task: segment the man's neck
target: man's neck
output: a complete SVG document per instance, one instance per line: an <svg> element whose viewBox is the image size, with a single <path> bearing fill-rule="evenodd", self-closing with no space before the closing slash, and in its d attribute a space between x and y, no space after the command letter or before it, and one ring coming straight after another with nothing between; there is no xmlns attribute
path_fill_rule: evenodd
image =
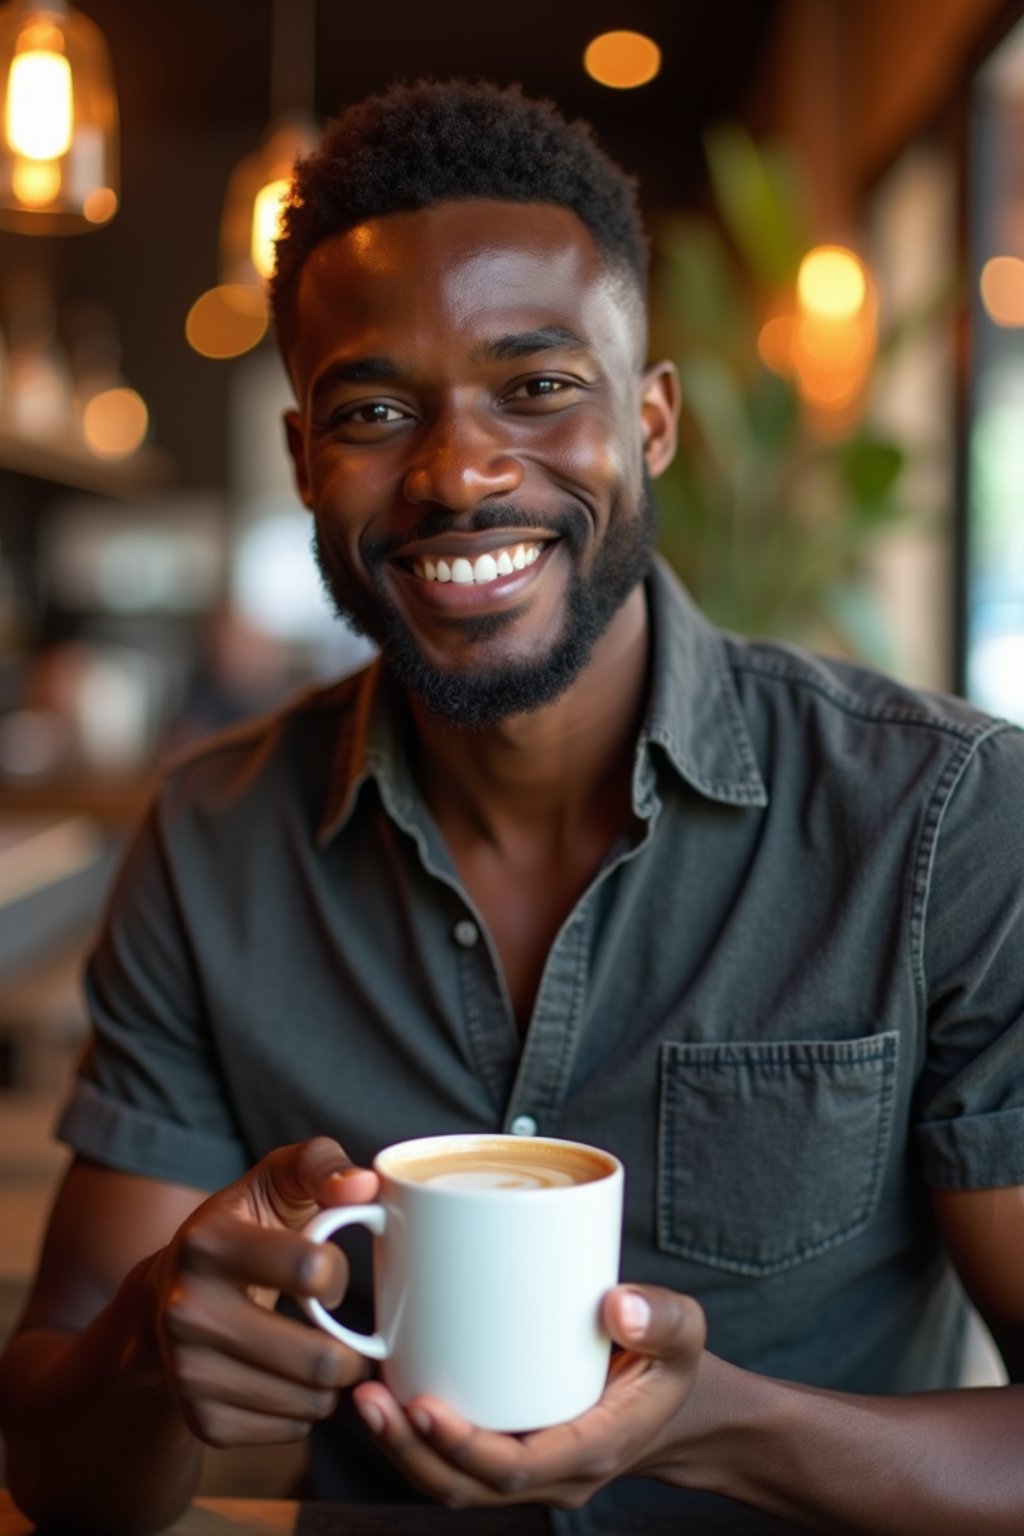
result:
<svg viewBox="0 0 1024 1536"><path fill-rule="evenodd" d="M644 589L638 585L596 645L590 662L572 686L552 705L483 731L463 731L438 722L413 699L411 703L417 741L413 768L436 820L450 840L484 840L496 847L554 851L597 821L624 822L628 814L631 767L646 697L649 627Z"/></svg>

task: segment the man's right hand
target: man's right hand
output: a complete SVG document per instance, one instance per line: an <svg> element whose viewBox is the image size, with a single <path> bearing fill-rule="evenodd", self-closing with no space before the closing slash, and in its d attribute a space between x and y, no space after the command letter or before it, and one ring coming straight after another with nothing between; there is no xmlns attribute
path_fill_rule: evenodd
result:
<svg viewBox="0 0 1024 1536"><path fill-rule="evenodd" d="M169 1244L152 1258L141 1290L145 1308L169 1386L191 1431L204 1442L219 1447L298 1440L336 1408L339 1390L371 1374L370 1363L320 1330L274 1312L279 1293L315 1297L328 1307L337 1305L348 1286L345 1256L332 1244L313 1244L300 1231L321 1207L361 1203L375 1198L378 1181L372 1171L353 1168L336 1141L319 1138L273 1151L240 1180L206 1200L185 1221Z"/></svg>

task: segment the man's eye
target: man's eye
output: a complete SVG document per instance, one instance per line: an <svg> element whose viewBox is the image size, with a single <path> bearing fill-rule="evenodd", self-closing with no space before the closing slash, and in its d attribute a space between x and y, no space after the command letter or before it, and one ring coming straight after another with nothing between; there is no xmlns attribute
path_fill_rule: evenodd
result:
<svg viewBox="0 0 1024 1536"><path fill-rule="evenodd" d="M508 392L505 398L509 400L538 399L547 399L573 389L573 382L547 376L540 376L523 382Z"/></svg>
<svg viewBox="0 0 1024 1536"><path fill-rule="evenodd" d="M389 424L403 419L403 413L392 405L382 402L371 402L335 412L332 418L332 426L353 424L360 425L378 425Z"/></svg>

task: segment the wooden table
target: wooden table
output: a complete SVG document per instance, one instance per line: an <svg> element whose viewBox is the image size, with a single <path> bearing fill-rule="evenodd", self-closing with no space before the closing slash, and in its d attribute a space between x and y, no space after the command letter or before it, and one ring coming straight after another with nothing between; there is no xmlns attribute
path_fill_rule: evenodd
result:
<svg viewBox="0 0 1024 1536"><path fill-rule="evenodd" d="M197 1499L169 1529L166 1536L550 1536L550 1526L545 1513L535 1508L449 1512L435 1506L344 1505L274 1500L210 1499ZM0 1536L29 1536L37 1529L16 1511L6 1490L0 1489Z"/></svg>
<svg viewBox="0 0 1024 1536"><path fill-rule="evenodd" d="M164 1536L555 1536L554 1518L537 1506L451 1512L434 1505L350 1505L279 1500L200 1498L168 1529ZM806 1536L806 1530L724 1501L713 1510L699 1505L680 1522L679 1515L649 1514L628 1518L616 1528L615 1536L680 1536L684 1529L687 1536ZM6 1491L0 1488L0 1536L31 1536L36 1528L16 1511Z"/></svg>

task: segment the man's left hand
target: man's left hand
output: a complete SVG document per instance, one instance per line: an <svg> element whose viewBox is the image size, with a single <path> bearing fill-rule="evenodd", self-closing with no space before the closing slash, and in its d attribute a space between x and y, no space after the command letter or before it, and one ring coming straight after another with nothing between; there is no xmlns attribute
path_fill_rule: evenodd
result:
<svg viewBox="0 0 1024 1536"><path fill-rule="evenodd" d="M410 1482L447 1507L537 1502L563 1508L579 1508L601 1487L620 1476L650 1473L667 1462L673 1420L692 1390L703 1353L706 1333L703 1312L694 1299L658 1287L618 1286L606 1295L601 1312L606 1329L621 1351L614 1355L604 1393L595 1407L568 1423L522 1435L503 1434L476 1428L434 1397L418 1397L403 1409L379 1380L358 1385L354 1394L356 1405L383 1450Z"/></svg>

